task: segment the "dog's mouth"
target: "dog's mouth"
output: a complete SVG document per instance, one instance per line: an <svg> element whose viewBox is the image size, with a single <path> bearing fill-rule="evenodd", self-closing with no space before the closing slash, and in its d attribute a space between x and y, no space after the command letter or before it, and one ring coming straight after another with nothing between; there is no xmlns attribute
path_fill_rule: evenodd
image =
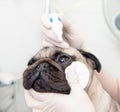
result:
<svg viewBox="0 0 120 112"><path fill-rule="evenodd" d="M29 89L33 88L35 91L42 92L49 92L62 93L69 94L70 92L70 88L65 77L65 71L64 73L65 68L62 68L60 64L59 64L53 60L49 58L42 58L44 59L40 59L37 61L32 65L27 68L23 74L23 85L25 89Z"/></svg>

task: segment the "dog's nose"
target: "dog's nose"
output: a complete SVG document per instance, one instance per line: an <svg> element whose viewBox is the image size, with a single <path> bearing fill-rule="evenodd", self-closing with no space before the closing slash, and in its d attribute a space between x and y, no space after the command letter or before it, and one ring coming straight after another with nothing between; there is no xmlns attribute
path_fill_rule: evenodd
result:
<svg viewBox="0 0 120 112"><path fill-rule="evenodd" d="M43 62L45 63L41 63L37 68L43 70L45 70L49 68L49 63L47 62Z"/></svg>

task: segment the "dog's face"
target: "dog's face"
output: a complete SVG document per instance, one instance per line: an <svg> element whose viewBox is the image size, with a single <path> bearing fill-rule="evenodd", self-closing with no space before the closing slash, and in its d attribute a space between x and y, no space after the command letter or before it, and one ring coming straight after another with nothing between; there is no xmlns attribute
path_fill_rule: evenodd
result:
<svg viewBox="0 0 120 112"><path fill-rule="evenodd" d="M35 91L42 92L49 92L62 93L69 94L70 92L70 88L65 77L65 69L74 61L79 61L84 63L88 68L90 72L91 77L92 75L92 73L95 69L98 73L100 71L101 67L101 66L98 60L93 54L86 52L82 50L78 50L73 48L63 49L55 47L46 47L48 48L44 48L31 59L28 64L28 68L24 71L23 76L23 84L25 89L29 89L33 88Z"/></svg>

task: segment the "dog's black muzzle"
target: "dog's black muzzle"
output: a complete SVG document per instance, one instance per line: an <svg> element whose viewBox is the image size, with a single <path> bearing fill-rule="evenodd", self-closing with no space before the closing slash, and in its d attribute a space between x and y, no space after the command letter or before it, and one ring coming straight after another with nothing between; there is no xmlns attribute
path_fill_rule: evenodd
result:
<svg viewBox="0 0 120 112"><path fill-rule="evenodd" d="M48 58L44 58L46 59L41 59L37 61L32 65L27 68L23 74L23 82L24 88L28 90L32 88L36 91L41 92L51 92L62 93L69 94L70 92L70 88L65 77L64 69L57 63L54 61Z"/></svg>

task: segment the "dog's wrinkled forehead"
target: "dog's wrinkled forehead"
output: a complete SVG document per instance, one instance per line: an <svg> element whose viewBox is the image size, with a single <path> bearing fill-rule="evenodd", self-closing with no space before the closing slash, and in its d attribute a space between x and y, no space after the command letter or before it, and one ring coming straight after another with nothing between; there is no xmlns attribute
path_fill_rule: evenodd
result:
<svg viewBox="0 0 120 112"><path fill-rule="evenodd" d="M56 47L45 47L43 48L35 55L34 56L28 63L28 65L30 65L36 61L42 58L49 58L53 59L53 56L57 57L56 56L58 55L54 55L58 53L59 56L59 52L64 53L62 54L66 54L75 58L73 59L76 61L84 62L83 63L89 66L93 69L98 71L99 73L101 69L101 65L99 61L96 56L91 53L85 51L81 49L80 50L70 47L66 49L64 49Z"/></svg>
<svg viewBox="0 0 120 112"><path fill-rule="evenodd" d="M42 58L46 58L44 57L48 58L46 57L52 57L55 53L60 52L65 53L71 56L75 56L77 58L83 58L83 57L78 50L74 49L75 48L70 47L66 49L64 49L56 47L46 47L42 49L33 57L37 59Z"/></svg>

